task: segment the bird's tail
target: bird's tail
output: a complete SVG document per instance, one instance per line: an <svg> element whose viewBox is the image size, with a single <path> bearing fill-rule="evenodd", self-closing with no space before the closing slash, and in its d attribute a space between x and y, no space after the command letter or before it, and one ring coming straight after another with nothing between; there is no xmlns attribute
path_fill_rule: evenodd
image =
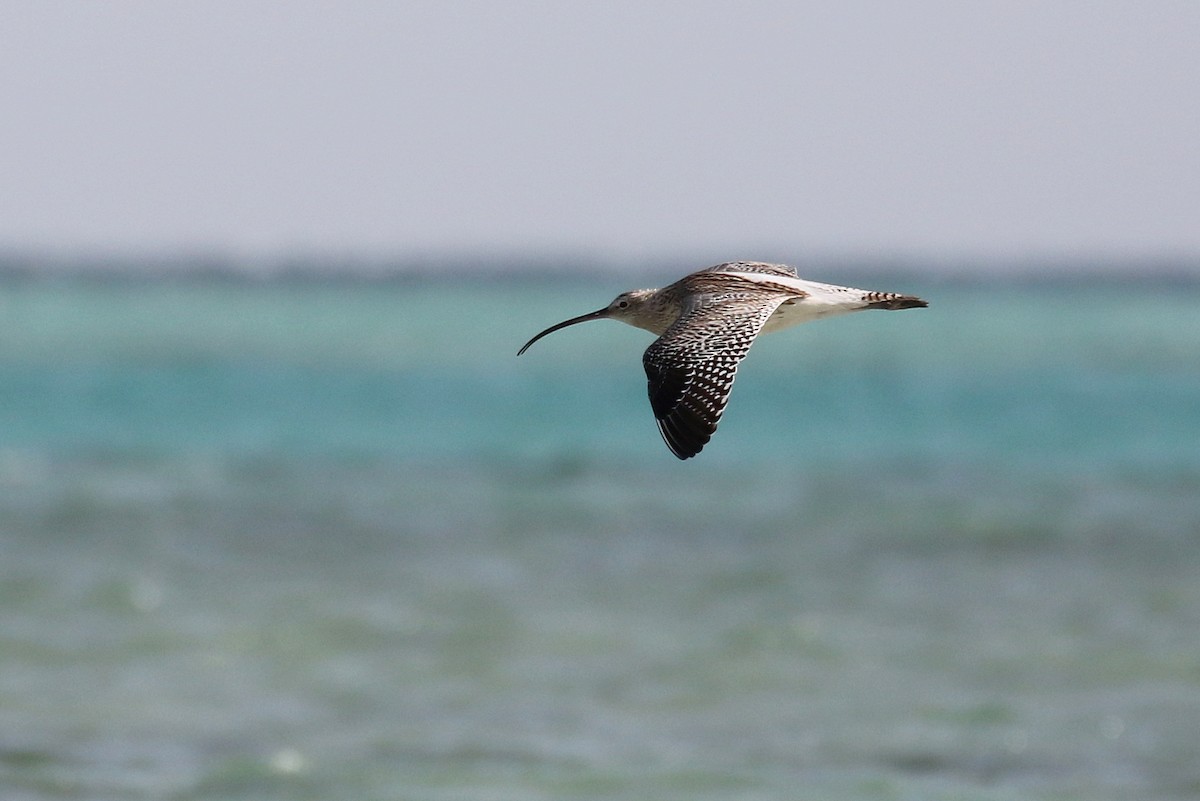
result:
<svg viewBox="0 0 1200 801"><path fill-rule="evenodd" d="M865 308L870 309L897 310L928 307L928 303L919 297L881 292L870 292L863 298L867 303Z"/></svg>

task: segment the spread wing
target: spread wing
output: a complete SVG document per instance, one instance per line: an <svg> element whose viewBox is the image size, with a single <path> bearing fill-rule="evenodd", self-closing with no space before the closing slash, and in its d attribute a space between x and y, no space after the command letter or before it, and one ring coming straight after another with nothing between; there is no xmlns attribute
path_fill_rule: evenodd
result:
<svg viewBox="0 0 1200 801"><path fill-rule="evenodd" d="M727 262L698 271L702 273L709 273L713 272L722 273L734 272L751 273L760 273L792 278L798 278L797 272L792 268L786 265L757 262Z"/></svg>
<svg viewBox="0 0 1200 801"><path fill-rule="evenodd" d="M728 400L738 366L768 318L785 299L786 295L754 293L745 295L703 295L647 349L642 359L648 379L649 399L661 434L668 447L681 460L697 455L714 433Z"/></svg>

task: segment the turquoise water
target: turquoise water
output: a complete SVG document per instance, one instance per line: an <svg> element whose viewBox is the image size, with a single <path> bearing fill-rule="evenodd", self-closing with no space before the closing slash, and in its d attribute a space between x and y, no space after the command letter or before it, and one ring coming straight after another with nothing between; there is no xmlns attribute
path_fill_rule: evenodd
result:
<svg viewBox="0 0 1200 801"><path fill-rule="evenodd" d="M1200 287L1130 283L968 284L813 274L818 279L922 294L929 310L855 315L786 331L758 342L743 366L721 429L698 459L679 463L658 440L639 359L650 335L610 322L556 332L518 359L515 350L542 327L606 304L629 280L440 282L14 281L0 285L0 792L5 799L1181 799L1200 797Z"/></svg>

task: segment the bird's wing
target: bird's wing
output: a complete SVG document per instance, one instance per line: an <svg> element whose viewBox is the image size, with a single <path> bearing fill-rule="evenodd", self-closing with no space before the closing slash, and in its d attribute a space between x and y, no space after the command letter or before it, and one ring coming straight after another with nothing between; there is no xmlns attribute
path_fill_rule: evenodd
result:
<svg viewBox="0 0 1200 801"><path fill-rule="evenodd" d="M781 294L746 293L742 294L701 296L644 352L643 363L648 379L649 399L661 434L668 447L680 460L695 456L711 438L727 403L738 366L768 318L788 296Z"/></svg>
<svg viewBox="0 0 1200 801"><path fill-rule="evenodd" d="M792 278L798 278L797 272L787 265L758 262L729 262L720 264L698 271L702 273L718 272L723 273L733 272L750 273L760 273Z"/></svg>

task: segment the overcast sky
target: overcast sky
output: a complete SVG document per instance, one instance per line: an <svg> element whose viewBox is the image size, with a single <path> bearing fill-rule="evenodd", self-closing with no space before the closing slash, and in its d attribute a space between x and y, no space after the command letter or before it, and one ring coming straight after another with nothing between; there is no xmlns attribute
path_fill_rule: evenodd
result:
<svg viewBox="0 0 1200 801"><path fill-rule="evenodd" d="M328 250L367 254L569 251L638 256L685 251L714 257L823 253L1005 257L1151 254L1200 257L1200 2L1019 2L624 2L163 2L9 2L0 3L0 249L218 250L243 254Z"/></svg>

